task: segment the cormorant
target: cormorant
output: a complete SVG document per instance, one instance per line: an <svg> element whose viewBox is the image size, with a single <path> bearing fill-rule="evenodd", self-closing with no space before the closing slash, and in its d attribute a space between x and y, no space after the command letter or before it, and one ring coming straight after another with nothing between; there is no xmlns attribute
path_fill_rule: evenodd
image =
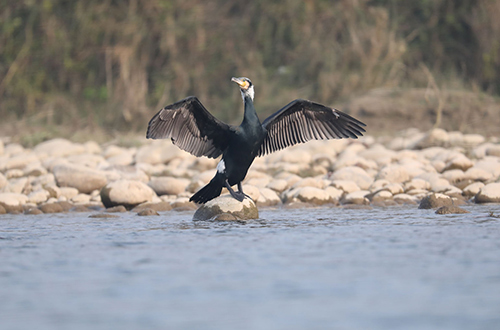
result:
<svg viewBox="0 0 500 330"><path fill-rule="evenodd" d="M255 157L266 155L293 145L311 140L354 138L363 135L365 124L340 111L317 103L302 99L294 100L266 119L260 122L253 104L254 94L254 87L250 79L244 77L230 79L239 85L244 104L244 115L242 123L238 126L228 125L211 115L198 99L192 95L162 109L150 120L147 132L147 138L156 139L170 138L176 146L196 156L204 156L215 159L222 154L215 176L211 181L192 196L189 200L198 203L204 203L220 195L223 187L227 188L232 196L242 202L245 196L241 184ZM238 186L238 192L232 189L233 184Z"/></svg>

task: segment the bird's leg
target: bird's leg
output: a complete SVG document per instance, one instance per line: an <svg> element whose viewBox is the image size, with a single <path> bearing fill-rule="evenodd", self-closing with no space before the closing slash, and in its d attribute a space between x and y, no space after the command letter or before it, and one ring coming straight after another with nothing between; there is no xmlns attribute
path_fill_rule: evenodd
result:
<svg viewBox="0 0 500 330"><path fill-rule="evenodd" d="M236 192L232 189L230 184L229 183L227 179L225 181L225 185L232 197L241 202L244 200L244 194L241 192Z"/></svg>
<svg viewBox="0 0 500 330"><path fill-rule="evenodd" d="M253 199L248 195L243 192L242 185L240 181L238 184L238 188L239 192L253 201Z"/></svg>

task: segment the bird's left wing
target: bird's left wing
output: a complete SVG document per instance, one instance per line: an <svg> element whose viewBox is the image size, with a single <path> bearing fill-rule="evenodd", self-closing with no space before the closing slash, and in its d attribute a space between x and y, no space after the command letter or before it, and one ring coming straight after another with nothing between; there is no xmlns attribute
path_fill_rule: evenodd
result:
<svg viewBox="0 0 500 330"><path fill-rule="evenodd" d="M148 125L147 138L158 139L171 138L172 142L180 148L196 156L206 156L212 158L217 158L226 148L228 144L228 137L231 127L211 115L196 97L191 96L166 107L159 111L150 121Z"/></svg>
<svg viewBox="0 0 500 330"><path fill-rule="evenodd" d="M306 142L310 140L338 139L345 138L356 138L363 135L365 124L350 116L342 112L311 101L298 99L291 102L281 109L264 120L262 124L266 131L266 136L259 150L258 156L263 156L296 144Z"/></svg>

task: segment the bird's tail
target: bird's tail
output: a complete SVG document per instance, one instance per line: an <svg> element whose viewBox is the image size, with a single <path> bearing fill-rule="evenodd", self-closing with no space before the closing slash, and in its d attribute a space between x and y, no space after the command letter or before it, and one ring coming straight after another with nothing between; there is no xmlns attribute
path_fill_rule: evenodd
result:
<svg viewBox="0 0 500 330"><path fill-rule="evenodd" d="M202 188L197 192L190 198L190 201L194 201L194 202L199 204L203 204L219 196L221 193L223 186L223 185L217 177L214 177L207 185Z"/></svg>

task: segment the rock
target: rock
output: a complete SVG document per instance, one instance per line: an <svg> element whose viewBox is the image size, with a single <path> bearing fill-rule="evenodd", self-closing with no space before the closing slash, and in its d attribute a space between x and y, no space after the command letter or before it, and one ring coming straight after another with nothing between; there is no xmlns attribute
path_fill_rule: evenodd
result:
<svg viewBox="0 0 500 330"><path fill-rule="evenodd" d="M31 203L38 204L47 201L47 200L50 196L50 193L46 190L42 189L38 189L38 190L32 192L28 194L28 201Z"/></svg>
<svg viewBox="0 0 500 330"><path fill-rule="evenodd" d="M345 192L340 189L336 188L332 186L329 186L324 189L326 193L330 196L330 201L331 199L332 203L337 204L339 203L340 199L344 193Z"/></svg>
<svg viewBox="0 0 500 330"><path fill-rule="evenodd" d="M444 206L449 206L453 205L453 201L449 196L442 194L436 193L428 196L422 199L418 208L421 209L429 209L438 208Z"/></svg>
<svg viewBox="0 0 500 330"><path fill-rule="evenodd" d="M194 221L215 219L215 217L225 213L233 215L236 219L241 220L257 219L259 216L257 207L251 199L245 198L242 203L227 194L218 197L201 206L195 213L193 217Z"/></svg>
<svg viewBox="0 0 500 330"><path fill-rule="evenodd" d="M391 165L386 166L380 170L376 178L378 180L380 179L384 179L389 181L393 183L403 183L411 179L409 174L405 167L400 165L395 164L391 164Z"/></svg>
<svg viewBox="0 0 500 330"><path fill-rule="evenodd" d="M336 171L335 171L331 177L332 180L349 180L354 181L359 188L364 189L368 189L373 182L374 182L373 178L368 175L366 171L359 167L353 166L348 166Z"/></svg>
<svg viewBox="0 0 500 330"><path fill-rule="evenodd" d="M382 190L377 192L370 198L372 199L368 198L373 202L377 202L386 201L392 199L393 197L392 193L386 190Z"/></svg>
<svg viewBox="0 0 500 330"><path fill-rule="evenodd" d="M119 216L111 214L103 213L96 213L98 214L93 214L89 215L89 218L119 218Z"/></svg>
<svg viewBox="0 0 500 330"><path fill-rule="evenodd" d="M15 193L6 192L4 193L0 193L0 205L2 205L7 209L6 205L7 206L21 206L26 203L28 202L28 198L25 194Z"/></svg>
<svg viewBox="0 0 500 330"><path fill-rule="evenodd" d="M74 205L66 201L58 201L54 203L58 204L62 208L63 212L67 212L71 210L74 206ZM49 200L50 202L50 199Z"/></svg>
<svg viewBox="0 0 500 330"><path fill-rule="evenodd" d="M308 203L316 205L320 205L332 203L334 202L329 193L328 194L325 190L314 187L302 187L297 189L297 190L293 196L293 199L296 199L304 203Z"/></svg>
<svg viewBox="0 0 500 330"><path fill-rule="evenodd" d="M106 209L106 212L115 213L122 212L126 212L127 210L123 205L119 205L117 206L111 207Z"/></svg>
<svg viewBox="0 0 500 330"><path fill-rule="evenodd" d="M452 205L450 206L443 206L438 209L435 213L438 214L457 214L470 213L470 212L461 208L457 206Z"/></svg>
<svg viewBox="0 0 500 330"><path fill-rule="evenodd" d="M83 144L83 148L84 147L86 153L93 154L101 154L102 152L102 150L98 143L94 141L88 141Z"/></svg>
<svg viewBox="0 0 500 330"><path fill-rule="evenodd" d="M275 179L268 183L266 187L280 193L287 189L288 185L287 181L283 179Z"/></svg>
<svg viewBox="0 0 500 330"><path fill-rule="evenodd" d="M174 211L185 211L194 210L198 209L197 205L193 202L190 202L188 197L180 197L171 202L171 205Z"/></svg>
<svg viewBox="0 0 500 330"><path fill-rule="evenodd" d="M0 189L4 188L8 183L8 182L5 176L1 173L0 174Z"/></svg>
<svg viewBox="0 0 500 330"><path fill-rule="evenodd" d="M464 174L464 179L469 179L473 181L480 181L484 182L489 180L493 178L493 174L484 169L476 167L470 167Z"/></svg>
<svg viewBox="0 0 500 330"><path fill-rule="evenodd" d="M486 150L486 155L491 156L500 157L500 145L495 145L488 147Z"/></svg>
<svg viewBox="0 0 500 330"><path fill-rule="evenodd" d="M76 205L69 210L69 211L74 212L89 212L90 210L87 206L83 205Z"/></svg>
<svg viewBox="0 0 500 330"><path fill-rule="evenodd" d="M446 171L442 173L442 177L447 180L451 183L453 184L464 180L465 176L464 172L460 169L454 169L450 170L446 170Z"/></svg>
<svg viewBox="0 0 500 330"><path fill-rule="evenodd" d="M61 205L57 203L47 203L39 206L39 209L44 213L58 213L63 212L63 209Z"/></svg>
<svg viewBox="0 0 500 330"><path fill-rule="evenodd" d="M361 191L356 191L348 194L344 196L342 200L341 199L342 204L350 204L365 205L369 204L369 200L365 196L369 194L370 192L366 190L359 190Z"/></svg>
<svg viewBox="0 0 500 330"><path fill-rule="evenodd" d="M259 200L260 196L260 192L259 188L256 187L248 184L244 184L246 185L243 185L243 189L244 193L248 195L254 202L257 202Z"/></svg>
<svg viewBox="0 0 500 330"><path fill-rule="evenodd" d="M500 203L500 183L490 183L486 185L485 185L475 197L475 202L478 203Z"/></svg>
<svg viewBox="0 0 500 330"><path fill-rule="evenodd" d="M0 203L0 214L6 214L7 212L7 211L4 207L4 205L3 207ZM1 140L0 142L1 144Z"/></svg>
<svg viewBox="0 0 500 330"><path fill-rule="evenodd" d="M463 190L463 195L466 197L471 197L477 195L480 191L485 185L484 183L480 182L474 182L474 183L467 185Z"/></svg>
<svg viewBox="0 0 500 330"><path fill-rule="evenodd" d="M438 146L447 146L449 143L449 137L448 133L444 130L439 128L435 128L430 131L417 143L415 147L418 149L424 149L429 147Z"/></svg>
<svg viewBox="0 0 500 330"><path fill-rule="evenodd" d="M151 216L153 215L158 216L159 214L158 212L150 208L145 208L137 213L138 216Z"/></svg>
<svg viewBox="0 0 500 330"><path fill-rule="evenodd" d="M39 162L38 157L32 153L24 152L8 158L3 158L5 157L0 158L0 171L4 172L11 169L22 169L31 163Z"/></svg>
<svg viewBox="0 0 500 330"><path fill-rule="evenodd" d="M332 186L343 191L347 194L353 192L361 190L355 182L350 180L334 180L333 182L332 180L331 186Z"/></svg>
<svg viewBox="0 0 500 330"><path fill-rule="evenodd" d="M11 169L5 172L5 177L8 179L16 178L20 178L24 176L24 171L23 171L19 169Z"/></svg>
<svg viewBox="0 0 500 330"><path fill-rule="evenodd" d="M24 212L24 214L31 215L36 215L43 214L43 213L39 208L35 207L31 207L27 209Z"/></svg>
<svg viewBox="0 0 500 330"><path fill-rule="evenodd" d="M61 187L59 188L60 196L59 197L54 196L51 197L54 197L58 198L61 196L65 196L64 197L69 200L79 194L78 189L71 187Z"/></svg>
<svg viewBox="0 0 500 330"><path fill-rule="evenodd" d="M99 189L106 185L107 181L105 174L100 171L94 170L80 165L68 164L54 165L53 171L56 181L59 187L72 187L78 189L79 192L89 194L94 190Z"/></svg>
<svg viewBox="0 0 500 330"><path fill-rule="evenodd" d="M0 156L4 154L4 143L0 138Z"/></svg>
<svg viewBox="0 0 500 330"><path fill-rule="evenodd" d="M500 175L500 158L496 157L488 157L486 158L481 160L477 162L474 166L474 168L478 168L486 171L492 174L494 178L499 177Z"/></svg>
<svg viewBox="0 0 500 330"><path fill-rule="evenodd" d="M178 157L181 157L182 151L176 146L172 144L170 140L157 140L150 144L140 147L135 155L135 163L146 163L155 165L156 164L165 164Z"/></svg>
<svg viewBox="0 0 500 330"><path fill-rule="evenodd" d="M260 197L257 201L257 204L260 208L260 206L274 206L282 203L281 199L280 198L274 190L267 188L259 188Z"/></svg>
<svg viewBox="0 0 500 330"><path fill-rule="evenodd" d="M149 181L148 185L155 191L158 196L165 195L178 195L183 192L185 192L187 188L191 181L187 179L168 177L154 177Z"/></svg>
<svg viewBox="0 0 500 330"><path fill-rule="evenodd" d="M55 185L53 184L49 184L44 187L45 190L49 193L49 197L58 198L61 196L61 189ZM74 188L67 188L70 189L74 189L75 193L75 197L77 193L78 195L78 190Z"/></svg>
<svg viewBox="0 0 500 330"><path fill-rule="evenodd" d="M293 184L292 188L307 187L313 187L317 188L322 189L328 184L323 181L315 178L309 177L308 178L304 178L300 180Z"/></svg>
<svg viewBox="0 0 500 330"><path fill-rule="evenodd" d="M472 161L464 155L463 154L459 154L446 163L444 170L445 171L457 169L464 171L465 171L470 168L474 165Z"/></svg>
<svg viewBox="0 0 500 330"><path fill-rule="evenodd" d="M138 212L145 209L149 209L153 210L157 212L161 212L168 211L172 210L172 206L167 202L162 201L162 202L157 203L149 202L141 204L140 204L131 211Z"/></svg>
<svg viewBox="0 0 500 330"><path fill-rule="evenodd" d="M142 203L152 201L155 192L147 185L139 181L119 180L114 182L110 183L103 187L100 194L102 203L107 208L119 205L124 205L128 210Z"/></svg>
<svg viewBox="0 0 500 330"><path fill-rule="evenodd" d="M71 202L75 203L76 204L85 204L90 202L90 195L86 194L83 194L81 193L71 198Z"/></svg>
<svg viewBox="0 0 500 330"><path fill-rule="evenodd" d="M65 139L59 138L49 140L41 143L36 146L33 150L36 154L43 155L47 155L53 157L64 157L72 155L81 154L87 151L83 145L73 143Z"/></svg>
<svg viewBox="0 0 500 330"><path fill-rule="evenodd" d="M414 196L412 196L408 194L401 193L401 194L394 195L393 198L394 201L399 204L409 204L413 205L416 204L418 199Z"/></svg>

